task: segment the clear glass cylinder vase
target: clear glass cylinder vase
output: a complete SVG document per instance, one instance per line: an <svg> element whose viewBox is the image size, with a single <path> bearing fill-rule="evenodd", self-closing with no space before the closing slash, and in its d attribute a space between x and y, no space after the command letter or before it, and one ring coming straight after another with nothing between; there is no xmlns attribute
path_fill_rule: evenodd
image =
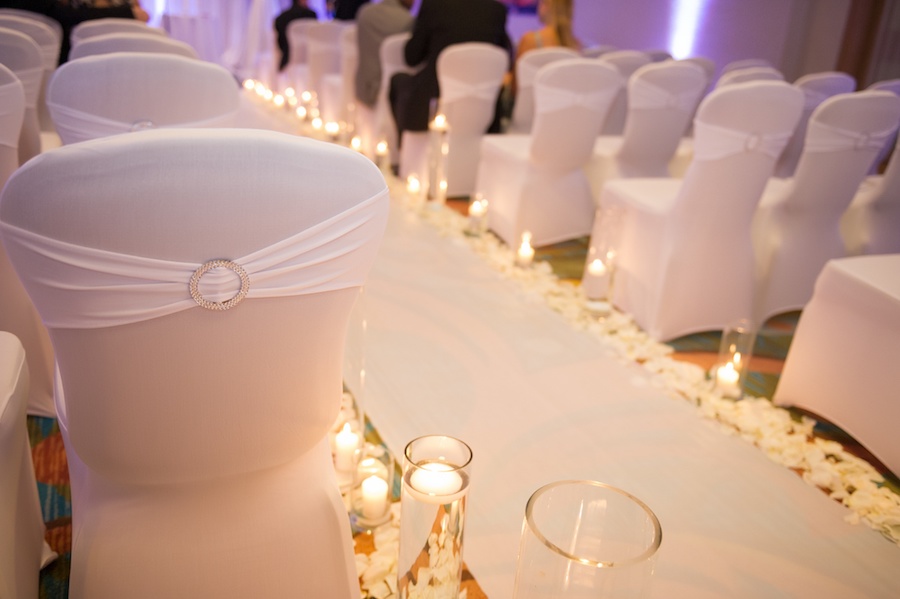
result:
<svg viewBox="0 0 900 599"><path fill-rule="evenodd" d="M527 502L521 538L513 598L518 599L638 599L646 596L662 536L660 524L650 508L629 493L599 482L584 480L566 480L552 483L538 489Z"/></svg>
<svg viewBox="0 0 900 599"><path fill-rule="evenodd" d="M422 596L451 599L458 599L463 569L462 548L467 496L469 488L472 451L464 442L449 436L432 435L417 438L407 445L404 452L401 490L400 543L398 567L398 590L400 599L411 599Z"/></svg>

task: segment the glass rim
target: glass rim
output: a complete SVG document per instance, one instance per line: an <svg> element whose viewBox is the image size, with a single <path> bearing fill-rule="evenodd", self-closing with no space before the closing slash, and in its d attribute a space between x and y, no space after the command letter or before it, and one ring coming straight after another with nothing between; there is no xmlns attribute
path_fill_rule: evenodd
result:
<svg viewBox="0 0 900 599"><path fill-rule="evenodd" d="M654 555L660 546L662 539L662 532L660 523L654 512L641 500L628 492L608 484L586 479L567 479L546 484L535 491L529 498L526 505L526 524L538 540L552 551L570 560L589 566L599 568L609 568L629 566L645 561ZM574 484L583 484L606 489L619 494L631 500L641 508L649 516L654 528L653 542L643 553L627 559L616 561L598 561L576 555L559 547L544 536L535 524L533 514L535 504L541 495L555 488Z"/></svg>
<svg viewBox="0 0 900 599"><path fill-rule="evenodd" d="M463 470L471 464L473 457L473 453L471 447L463 441L453 436L436 434L422 435L413 439L406 444L403 454L406 462L412 467L419 468L418 464L413 460L410 454L413 445L424 439L446 439L456 443L466 450L467 456L463 464L453 464L445 461L447 465L452 466L453 471Z"/></svg>

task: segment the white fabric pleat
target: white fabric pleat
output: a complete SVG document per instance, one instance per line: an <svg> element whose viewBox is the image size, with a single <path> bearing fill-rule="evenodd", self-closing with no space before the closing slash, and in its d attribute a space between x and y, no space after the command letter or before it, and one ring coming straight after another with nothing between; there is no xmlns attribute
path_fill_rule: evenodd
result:
<svg viewBox="0 0 900 599"><path fill-rule="evenodd" d="M863 133L833 126L820 122L814 122L810 124L805 147L806 151L815 152L826 152L839 151L854 148L858 150L868 149L878 151L883 147L887 140L897 129L896 125L882 131L870 133Z"/></svg>
<svg viewBox="0 0 900 599"><path fill-rule="evenodd" d="M586 93L573 93L564 89L542 86L536 86L535 95L535 113L543 113L552 112L574 107L581 107L593 110L598 110L605 105L609 100L620 89L606 89L601 91Z"/></svg>
<svg viewBox="0 0 900 599"><path fill-rule="evenodd" d="M56 128L62 138L72 143L150 128L157 128L160 126L150 120L140 120L133 122L124 122L106 118L56 103L48 103L53 115ZM207 119L161 126L168 128L199 128L228 127L233 126L238 112L238 108L227 113Z"/></svg>
<svg viewBox="0 0 900 599"><path fill-rule="evenodd" d="M658 109L673 108L683 112L690 112L694 110L698 99L698 93L693 91L677 94L673 93L642 78L636 78L630 83L628 91L628 102L630 108L651 110Z"/></svg>
<svg viewBox="0 0 900 599"><path fill-rule="evenodd" d="M760 135L747 133L743 131L735 130L695 120L695 127L694 160L716 160L744 152L759 152L777 159L792 136L792 131L777 132Z"/></svg>
<svg viewBox="0 0 900 599"><path fill-rule="evenodd" d="M442 102L452 102L462 98L471 97L491 102L496 100L498 89L498 83L495 81L481 82L472 84L455 79L451 77L443 76L441 80L440 98Z"/></svg>
<svg viewBox="0 0 900 599"><path fill-rule="evenodd" d="M46 325L51 328L100 328L139 322L198 307L189 292L190 277L202 264L135 256L80 246L46 237L5 223L0 223L6 245L11 254L21 249L26 252L30 268L42 274L33 276L29 292L40 309ZM243 257L210 256L210 260L229 259L241 266L250 278L247 299L292 296L349 288L363 284L367 266L360 266L356 249L373 237L372 228L383 227L384 190L366 201L309 229ZM199 289L204 298L211 301L224 301L236 295L240 285L235 273L222 267L208 271L200 280Z"/></svg>

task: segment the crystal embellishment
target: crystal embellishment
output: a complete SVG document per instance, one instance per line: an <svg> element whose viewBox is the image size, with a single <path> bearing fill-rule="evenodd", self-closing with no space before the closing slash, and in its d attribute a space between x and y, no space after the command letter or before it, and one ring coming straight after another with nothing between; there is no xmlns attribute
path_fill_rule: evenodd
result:
<svg viewBox="0 0 900 599"><path fill-rule="evenodd" d="M243 300L249 291L249 277L245 270L238 264L232 261L223 259L217 259L206 262L194 271L189 282L189 289L192 299L200 306L208 310L221 311L233 308ZM205 273L216 268L225 268L231 270L239 277L241 285L239 291L230 299L220 302L211 301L203 297L199 289L199 281Z"/></svg>

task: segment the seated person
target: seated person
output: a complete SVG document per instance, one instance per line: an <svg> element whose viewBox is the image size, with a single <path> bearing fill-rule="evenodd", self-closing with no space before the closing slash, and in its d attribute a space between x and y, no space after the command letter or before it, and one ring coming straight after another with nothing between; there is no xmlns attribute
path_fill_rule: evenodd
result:
<svg viewBox="0 0 900 599"><path fill-rule="evenodd" d="M540 21L544 25L541 29L524 33L519 42L516 53L516 62L526 51L547 47L565 47L581 51L582 45L575 36L572 29L573 13L573 0L538 0L537 10ZM513 76L512 87L514 94L515 90L514 67L512 71Z"/></svg>
<svg viewBox="0 0 900 599"><path fill-rule="evenodd" d="M356 16L358 53L359 59L355 79L355 90L357 101L369 107L374 107L380 91L382 74L380 59L380 47L385 38L411 30L414 20L410 12L414 0L383 0L378 3L371 3L361 7Z"/></svg>
<svg viewBox="0 0 900 599"><path fill-rule="evenodd" d="M273 26L276 33L278 47L280 52L279 67L279 71L283 71L290 59L290 46L287 34L287 28L290 22L299 19L317 19L317 14L308 7L307 0L293 0L292 6L277 16L274 20Z"/></svg>
<svg viewBox="0 0 900 599"><path fill-rule="evenodd" d="M339 20L353 20L356 18L358 10L365 4L369 2L369 0L334 0L329 2L334 19Z"/></svg>
<svg viewBox="0 0 900 599"><path fill-rule="evenodd" d="M424 63L423 68L415 74L399 73L391 78L390 96L391 106L400 139L404 130L417 131L427 131L431 101L439 97L439 88L436 70L437 59L443 49L453 44L468 42L480 42L491 43L511 52L511 43L506 30L507 7L496 0L423 0L414 24L412 36L405 46L404 57L407 65L414 66ZM499 101L497 115L489 131L499 131Z"/></svg>

